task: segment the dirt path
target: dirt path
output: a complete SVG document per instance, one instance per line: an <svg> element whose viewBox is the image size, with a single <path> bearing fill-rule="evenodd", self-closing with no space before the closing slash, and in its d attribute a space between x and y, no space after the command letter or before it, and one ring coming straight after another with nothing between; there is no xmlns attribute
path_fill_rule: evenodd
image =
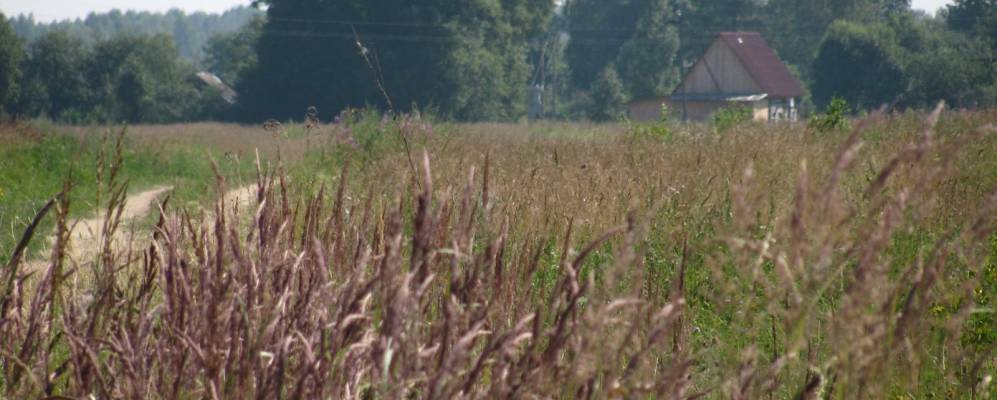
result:
<svg viewBox="0 0 997 400"><path fill-rule="evenodd" d="M70 240L66 250L66 254L69 260L78 262L92 258L100 248L103 235L104 216L102 212L90 218L74 220L69 222L70 231ZM115 246L125 246L131 235L127 233L135 219L145 216L153 208L155 200L163 194L173 189L169 186L160 186L128 196L122 211L122 221L114 241ZM27 271L41 271L48 267L48 252L42 252L42 259L27 261ZM54 243L54 237L49 237L47 246L51 247Z"/></svg>
<svg viewBox="0 0 997 400"><path fill-rule="evenodd" d="M230 190L224 195L226 209L230 211L233 209L238 208L242 212L247 212L247 208L255 204L257 196L257 185L254 183ZM255 210L248 210L248 212L254 212Z"/></svg>
<svg viewBox="0 0 997 400"><path fill-rule="evenodd" d="M104 215L101 213L91 218L73 221L70 225L71 229L70 242L67 254L71 259L80 260L87 256L95 254L100 248L103 235ZM115 247L126 245L129 235L127 231L133 221L144 216L153 208L153 202L161 195L171 190L170 186L159 186L152 189L128 196L125 202L121 217L121 224L118 231L123 234L117 234L114 240Z"/></svg>
<svg viewBox="0 0 997 400"><path fill-rule="evenodd" d="M121 223L115 235L113 245L115 249L124 249L132 245L139 244L134 241L144 241L146 237L132 233L146 231L146 227L135 226L135 221L155 210L155 201L164 194L172 190L172 186L159 186L148 190L128 196L125 203L122 213ZM94 259L101 246L101 241L103 237L104 212L89 218L71 221L69 225L71 229L70 240L66 254L71 262L83 262ZM257 188L255 183L230 190L224 196L226 207L229 211L238 208L242 213L246 212L248 207L255 202ZM27 271L41 271L48 267L48 252L44 252L42 258L27 262ZM54 237L49 237L49 248L54 244Z"/></svg>

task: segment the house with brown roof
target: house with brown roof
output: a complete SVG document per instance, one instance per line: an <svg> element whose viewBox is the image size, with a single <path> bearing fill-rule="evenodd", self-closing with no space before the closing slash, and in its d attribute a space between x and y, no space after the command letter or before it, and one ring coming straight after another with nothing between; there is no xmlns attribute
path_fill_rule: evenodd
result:
<svg viewBox="0 0 997 400"><path fill-rule="evenodd" d="M753 118L759 121L798 120L800 102L805 93L802 86L758 32L721 32L698 61L687 73L679 85L670 96L635 100L628 104L630 119L636 121L658 120L661 116L662 106L666 106L669 112L686 120L704 120L722 108L734 106L748 107L752 112Z"/></svg>

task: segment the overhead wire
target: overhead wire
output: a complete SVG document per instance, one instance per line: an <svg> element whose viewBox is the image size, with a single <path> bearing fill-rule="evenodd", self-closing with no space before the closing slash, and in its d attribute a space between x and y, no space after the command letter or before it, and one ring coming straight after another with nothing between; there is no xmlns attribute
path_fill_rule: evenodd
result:
<svg viewBox="0 0 997 400"><path fill-rule="evenodd" d="M454 35L425 35L403 34L360 32L360 36L365 40L381 42L441 43L450 43L458 41L458 37ZM301 30L288 30L270 29L265 31L265 35L308 38L328 38L355 39L351 33L341 32L320 32ZM629 42L657 42L657 39L647 38L624 37L606 38L572 37L569 41L580 44L597 46L601 45L610 46L619 46ZM712 35L708 36L697 40L704 41L712 40ZM824 36L821 32L810 37ZM808 35L793 35L799 37Z"/></svg>

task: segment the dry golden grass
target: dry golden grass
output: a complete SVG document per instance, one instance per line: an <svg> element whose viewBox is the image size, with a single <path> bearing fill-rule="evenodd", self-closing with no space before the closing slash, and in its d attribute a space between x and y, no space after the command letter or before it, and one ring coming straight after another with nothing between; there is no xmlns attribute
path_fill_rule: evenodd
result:
<svg viewBox="0 0 997 400"><path fill-rule="evenodd" d="M151 126L140 140L216 140L235 151L237 138L283 149L306 143L295 164L260 163L254 207L236 212L222 200L204 217L167 205L148 244L132 255L108 250L92 262L65 264L56 244L48 272L32 281L17 271L17 260L0 273L0 391L11 397L59 395L110 398L803 398L984 398L994 395L994 306L997 283L997 141L993 132L994 111L872 118L853 132L816 133L797 125L749 125L718 136L702 126L676 126L668 138L634 137L617 125L438 125L432 135L409 135L405 129L377 131L384 136L365 142L359 124L351 128L355 141L342 141L343 126L324 126L308 134L240 136L233 126L211 125L224 139L201 139ZM59 207L58 232L66 232L64 207Z"/></svg>
<svg viewBox="0 0 997 400"><path fill-rule="evenodd" d="M529 126L522 124L464 124L453 127L458 134L433 139L412 150L419 157L424 149L433 161L435 181L442 187L460 187L465 184L469 167L475 167L479 176L488 163L490 203L504 214L513 215L513 232L534 233L556 233L573 216L578 226L597 232L623 221L628 212L668 202L677 216L692 218L705 215L729 201L732 187L741 182L745 169L752 168L753 184L745 195L760 207L761 219L773 221L791 205L800 164L805 162L814 181L826 179L848 131L822 136L804 133L803 125L749 125L723 136L708 134L709 127L692 125L676 127L675 138L667 143L650 139L628 137L620 125L564 124ZM844 202L858 206L867 180L921 133L922 118L903 114L871 122L868 129L884 137L866 141L857 152L855 170L842 182ZM980 207L997 181L988 168L997 165L993 138L970 144L964 155L951 161L957 176L942 189L945 202L937 205L944 218L958 218ZM395 152L366 167L357 179L364 187L377 188L388 195L407 186L413 176L405 152ZM979 127L995 116L993 112L956 118L958 126L949 127L943 118L938 135L944 140ZM903 184L917 176L916 172L896 176L891 182Z"/></svg>

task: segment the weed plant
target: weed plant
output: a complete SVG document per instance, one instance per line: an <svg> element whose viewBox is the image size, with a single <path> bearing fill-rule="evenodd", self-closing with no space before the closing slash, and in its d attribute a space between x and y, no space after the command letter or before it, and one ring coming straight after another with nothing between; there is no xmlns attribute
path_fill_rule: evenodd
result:
<svg viewBox="0 0 997 400"><path fill-rule="evenodd" d="M725 133L736 127L741 126L752 120L753 116L753 111L750 107L739 104L730 104L728 107L722 108L710 116L710 120L714 127L715 133Z"/></svg>

